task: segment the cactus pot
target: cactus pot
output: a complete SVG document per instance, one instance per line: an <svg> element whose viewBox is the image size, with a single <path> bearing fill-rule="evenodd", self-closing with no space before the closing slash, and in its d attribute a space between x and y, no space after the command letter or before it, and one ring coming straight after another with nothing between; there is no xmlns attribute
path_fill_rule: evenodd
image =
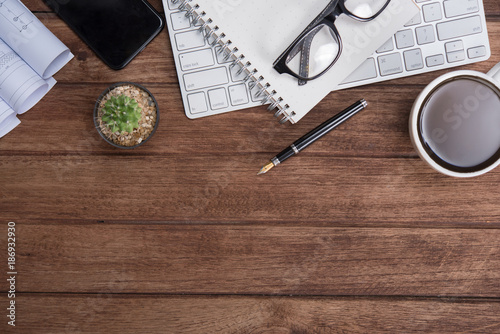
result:
<svg viewBox="0 0 500 334"><path fill-rule="evenodd" d="M142 145L150 139L157 129L159 122L159 111L157 102L153 95L145 88L138 84L130 82L119 82L108 87L98 98L94 108L94 123L97 130L101 137L107 142L113 146L124 149L133 149ZM117 113L118 117L124 117L124 119L113 118L111 122L109 117L110 107L105 104L111 100L117 104L122 102L126 99L127 103L127 107L134 116L128 116L123 113ZM131 133L121 129L132 129L129 123L136 125ZM132 107L128 104L133 98ZM127 98L120 97L120 95L128 96ZM125 126L121 127L122 123Z"/></svg>

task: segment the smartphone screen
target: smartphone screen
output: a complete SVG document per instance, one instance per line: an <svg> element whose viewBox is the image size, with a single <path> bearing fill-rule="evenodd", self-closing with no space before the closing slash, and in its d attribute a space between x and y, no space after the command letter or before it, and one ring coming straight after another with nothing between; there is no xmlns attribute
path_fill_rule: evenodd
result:
<svg viewBox="0 0 500 334"><path fill-rule="evenodd" d="M44 0L79 36L108 66L114 69L122 69L163 29L164 21L150 4L142 0Z"/></svg>

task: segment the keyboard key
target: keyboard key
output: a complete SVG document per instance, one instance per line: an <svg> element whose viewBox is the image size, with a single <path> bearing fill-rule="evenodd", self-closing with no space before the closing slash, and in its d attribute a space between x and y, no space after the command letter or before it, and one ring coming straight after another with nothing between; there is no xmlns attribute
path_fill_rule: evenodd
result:
<svg viewBox="0 0 500 334"><path fill-rule="evenodd" d="M171 18L173 29L177 31L178 30L186 29L191 27L191 23L189 19L185 16L185 12L179 12L171 14Z"/></svg>
<svg viewBox="0 0 500 334"><path fill-rule="evenodd" d="M404 58L407 72L408 71L413 71L418 69L422 69L424 67L422 53L420 49L414 49L416 50L412 50L404 52Z"/></svg>
<svg viewBox="0 0 500 334"><path fill-rule="evenodd" d="M447 18L459 16L479 12L479 6L477 0L445 0L444 3L445 15Z"/></svg>
<svg viewBox="0 0 500 334"><path fill-rule="evenodd" d="M441 54L438 55L430 56L426 58L426 63L428 67L431 67L443 65L445 63L445 59L443 55Z"/></svg>
<svg viewBox="0 0 500 334"><path fill-rule="evenodd" d="M220 88L218 89L210 90L208 93L210 104L212 110L216 110L225 108L229 107L228 102L226 90L225 88Z"/></svg>
<svg viewBox="0 0 500 334"><path fill-rule="evenodd" d="M403 66L401 57L400 53L392 53L394 54L385 55L378 57L378 61L380 70L380 74L383 76L386 76L403 72Z"/></svg>
<svg viewBox="0 0 500 334"><path fill-rule="evenodd" d="M231 100L232 105L235 106L245 104L249 102L249 100L247 90L245 84L241 84L237 85L231 86L229 88L229 92Z"/></svg>
<svg viewBox="0 0 500 334"><path fill-rule="evenodd" d="M437 21L442 19L441 3L433 3L426 5L422 6L422 9L425 22L432 22Z"/></svg>
<svg viewBox="0 0 500 334"><path fill-rule="evenodd" d="M406 24L405 23L405 27L408 27L416 25L421 24L422 20L421 19L421 14L419 13Z"/></svg>
<svg viewBox="0 0 500 334"><path fill-rule="evenodd" d="M406 29L408 30L403 30L396 33L396 44L398 49L402 49L406 48L413 47L415 44L413 36L413 33L411 29Z"/></svg>
<svg viewBox="0 0 500 334"><path fill-rule="evenodd" d="M462 41L461 40L457 40L457 41L450 42L445 44L445 48L447 53L453 52L456 51L464 50L464 45Z"/></svg>
<svg viewBox="0 0 500 334"><path fill-rule="evenodd" d="M391 38L379 48L376 52L378 53L382 53L389 52L394 50L394 45L392 37Z"/></svg>
<svg viewBox="0 0 500 334"><path fill-rule="evenodd" d="M416 0L417 3L420 3L429 1L431 0Z"/></svg>
<svg viewBox="0 0 500 334"><path fill-rule="evenodd" d="M419 27L415 29L417 38L417 43L420 45L428 44L430 43L434 43L435 41L434 27L431 25L427 25L425 26Z"/></svg>
<svg viewBox="0 0 500 334"><path fill-rule="evenodd" d="M449 63L452 63L461 61L465 60L465 51L461 50L463 51L456 51L448 53L447 54L447 58Z"/></svg>
<svg viewBox="0 0 500 334"><path fill-rule="evenodd" d="M468 49L468 57L471 59L482 57L486 56L487 54L486 47L484 46L481 46L477 47Z"/></svg>
<svg viewBox="0 0 500 334"><path fill-rule="evenodd" d="M191 114L197 114L201 113L206 112L208 111L208 107L206 101L204 92L200 92L198 93L187 95L189 107Z"/></svg>
<svg viewBox="0 0 500 334"><path fill-rule="evenodd" d="M220 85L229 83L228 75L225 67L218 67L220 68L210 69L206 70L187 74L184 75L184 80L185 86L187 91L191 91Z"/></svg>
<svg viewBox="0 0 500 334"><path fill-rule="evenodd" d="M478 34L482 32L482 28L480 15L466 18L455 20L437 24L438 36L439 40L446 40L465 36L469 35Z"/></svg>
<svg viewBox="0 0 500 334"><path fill-rule="evenodd" d="M370 58L366 60L366 61L344 80L342 84L344 84L361 81L369 79L372 79L377 77L377 72L375 60L374 58Z"/></svg>
<svg viewBox="0 0 500 334"><path fill-rule="evenodd" d="M205 46L205 40L202 34L197 30L192 30L194 31L183 32L185 33L179 33L175 35L176 44L179 51Z"/></svg>
<svg viewBox="0 0 500 334"><path fill-rule="evenodd" d="M212 49L203 49L205 50L196 51L179 55L180 62L182 70L185 71L192 70L214 65L215 64Z"/></svg>

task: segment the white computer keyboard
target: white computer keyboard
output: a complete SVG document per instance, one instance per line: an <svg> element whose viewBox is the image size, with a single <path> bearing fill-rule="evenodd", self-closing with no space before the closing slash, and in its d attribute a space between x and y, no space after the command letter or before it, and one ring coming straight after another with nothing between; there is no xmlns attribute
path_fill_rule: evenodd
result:
<svg viewBox="0 0 500 334"><path fill-rule="evenodd" d="M238 74L239 67L230 68L231 61L224 60L224 56L213 50L203 37L199 30L199 26L193 26L190 19L185 16L186 12L176 10L180 2L174 4L169 0L163 0L166 20L171 42L186 115L192 119L214 115L261 105L262 98L256 100L250 93L248 87L243 81L245 74Z"/></svg>
<svg viewBox="0 0 500 334"><path fill-rule="evenodd" d="M340 85L337 89L342 89L409 76L477 62L487 60L491 55L482 0L415 0L422 9L420 13L409 22L388 41L382 46Z"/></svg>
<svg viewBox="0 0 500 334"><path fill-rule="evenodd" d="M382 46L340 85L335 90L349 88L463 65L487 60L491 55L482 0L416 0L422 11ZM228 62L207 44L197 26L193 26L183 11L177 10L178 4L172 4L171 0L163 0L164 9L175 61L186 115L190 118L199 118L260 105L262 99L255 99L243 82L244 74L237 75L238 68L230 68Z"/></svg>

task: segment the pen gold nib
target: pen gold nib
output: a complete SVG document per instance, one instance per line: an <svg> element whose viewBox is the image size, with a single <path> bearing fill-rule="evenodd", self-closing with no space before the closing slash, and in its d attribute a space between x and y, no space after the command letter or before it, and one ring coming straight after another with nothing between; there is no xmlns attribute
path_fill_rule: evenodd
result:
<svg viewBox="0 0 500 334"><path fill-rule="evenodd" d="M270 162L263 167L262 168L259 172L258 175L264 174L266 173L275 166L273 162Z"/></svg>

